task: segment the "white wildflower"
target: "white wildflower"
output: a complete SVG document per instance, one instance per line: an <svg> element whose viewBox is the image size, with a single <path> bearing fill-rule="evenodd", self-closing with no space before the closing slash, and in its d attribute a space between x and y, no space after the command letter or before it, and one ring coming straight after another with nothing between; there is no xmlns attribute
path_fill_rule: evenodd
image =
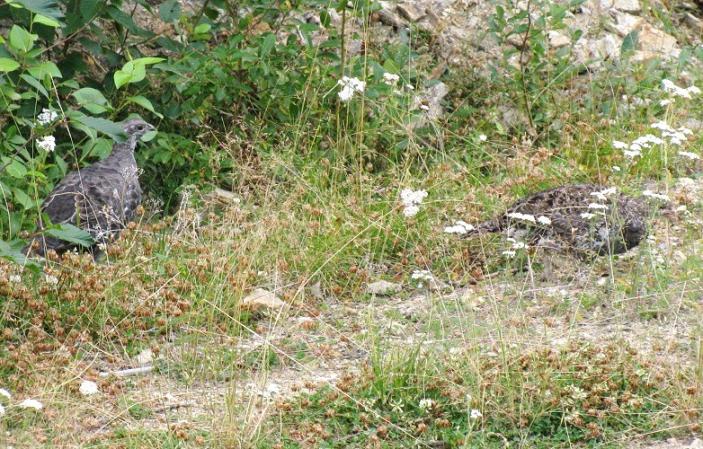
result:
<svg viewBox="0 0 703 449"><path fill-rule="evenodd" d="M667 195L654 192L650 190L646 190L642 192L643 195L654 199L657 199L665 201L669 201L669 197Z"/></svg>
<svg viewBox="0 0 703 449"><path fill-rule="evenodd" d="M23 408L29 408L37 410L41 410L43 408L43 404L39 401L34 399L26 399L24 400L18 404L18 407Z"/></svg>
<svg viewBox="0 0 703 449"><path fill-rule="evenodd" d="M421 190L414 191L411 189L406 189L408 188L402 190L400 194L402 202L404 206L403 214L407 217L411 217L415 215L419 212L419 206L422 202L428 195L427 191Z"/></svg>
<svg viewBox="0 0 703 449"><path fill-rule="evenodd" d="M673 127L672 129L667 123L663 121L659 121L652 124L651 127L663 131L673 131Z"/></svg>
<svg viewBox="0 0 703 449"><path fill-rule="evenodd" d="M420 209L418 206L414 205L409 205L411 206L405 206L403 210L403 214L404 216L409 218L414 216L418 213Z"/></svg>
<svg viewBox="0 0 703 449"><path fill-rule="evenodd" d="M665 100L661 100L659 104L661 105L659 106L665 107L675 102L671 99L663 99Z"/></svg>
<svg viewBox="0 0 703 449"><path fill-rule="evenodd" d="M540 216L537 218L537 222L544 225L549 225L551 224L551 220L549 217L545 216Z"/></svg>
<svg viewBox="0 0 703 449"><path fill-rule="evenodd" d="M434 277L430 271L426 270L414 270L412 274L411 275L411 279L418 280L430 281L434 279Z"/></svg>
<svg viewBox="0 0 703 449"><path fill-rule="evenodd" d="M602 210L607 210L608 208L608 206L604 204L596 203L590 203L588 206L589 209Z"/></svg>
<svg viewBox="0 0 703 449"><path fill-rule="evenodd" d="M47 125L49 124L58 118L58 114L54 111L50 109L43 108L41 113L36 117L37 122L42 125Z"/></svg>
<svg viewBox="0 0 703 449"><path fill-rule="evenodd" d="M422 110L425 111L429 111L430 109L430 107L429 106L425 104L422 104L418 107Z"/></svg>
<svg viewBox="0 0 703 449"><path fill-rule="evenodd" d="M641 156L641 151L637 150L624 150L623 152L624 156L631 159L637 157Z"/></svg>
<svg viewBox="0 0 703 449"><path fill-rule="evenodd" d="M423 287L423 282L432 282L434 279L434 277L430 271L426 270L415 270L411 275L411 279L418 281L418 287L421 288Z"/></svg>
<svg viewBox="0 0 703 449"><path fill-rule="evenodd" d="M479 139L482 143L483 142L487 141L487 135L483 134L481 134L479 135Z"/></svg>
<svg viewBox="0 0 703 449"><path fill-rule="evenodd" d="M0 388L0 396L3 396L9 400L10 398L11 400L11 395L9 391L3 388Z"/></svg>
<svg viewBox="0 0 703 449"><path fill-rule="evenodd" d="M14 275L10 275L9 277L9 281L15 283L20 283L22 280L21 276L16 274ZM0 388L0 395L2 390Z"/></svg>
<svg viewBox="0 0 703 449"><path fill-rule="evenodd" d="M338 81L338 85L342 87L341 88L338 94L339 97L342 102L347 102L353 97L355 93L363 93L365 89L365 83L357 78L344 76Z"/></svg>
<svg viewBox="0 0 703 449"><path fill-rule="evenodd" d="M580 217L588 220L594 218L596 215L592 213L588 212L584 212L580 214Z"/></svg>
<svg viewBox="0 0 703 449"><path fill-rule="evenodd" d="M521 241L515 241L512 245L512 248L513 250L526 249L528 245Z"/></svg>
<svg viewBox="0 0 703 449"><path fill-rule="evenodd" d="M700 158L700 156L698 154L690 152L684 151L679 151L678 155L689 159L692 160L699 160Z"/></svg>
<svg viewBox="0 0 703 449"><path fill-rule="evenodd" d="M406 89L411 91L415 89L415 87L414 86L410 84L406 84L405 87Z"/></svg>
<svg viewBox="0 0 703 449"><path fill-rule="evenodd" d="M614 166L611 168L613 172L620 172L621 170L622 169L618 166Z"/></svg>
<svg viewBox="0 0 703 449"><path fill-rule="evenodd" d="M514 250L506 250L502 252L503 256L507 257L508 258L512 258L516 256L516 251Z"/></svg>
<svg viewBox="0 0 703 449"><path fill-rule="evenodd" d="M460 220L455 221L454 225L445 227L444 230L445 233L454 234L465 234L475 229L476 228L472 225Z"/></svg>
<svg viewBox="0 0 703 449"><path fill-rule="evenodd" d="M512 212L514 213L508 213L506 217L521 220L528 221L532 223L536 223L536 220L534 216L529 214L525 214L517 212Z"/></svg>
<svg viewBox="0 0 703 449"><path fill-rule="evenodd" d="M383 74L383 82L388 85L392 86L397 84L397 83L400 79L399 75L387 72Z"/></svg>
<svg viewBox="0 0 703 449"><path fill-rule="evenodd" d="M434 407L435 403L435 401L431 399L425 398L420 400L419 405L418 403L419 408L426 411Z"/></svg>
<svg viewBox="0 0 703 449"><path fill-rule="evenodd" d="M612 146L616 149L624 149L628 148L628 144L624 142L616 140L613 140L612 142Z"/></svg>
<svg viewBox="0 0 703 449"><path fill-rule="evenodd" d="M88 380L83 380L79 388L79 391L81 395L86 396L92 395L98 393L98 386L95 382Z"/></svg>
<svg viewBox="0 0 703 449"><path fill-rule="evenodd" d="M646 134L635 139L630 147L631 149L635 149L633 146L637 146L636 149L646 148L652 147L650 146L655 145L660 145L665 142L660 138L651 134Z"/></svg>
<svg viewBox="0 0 703 449"><path fill-rule="evenodd" d="M470 412L470 418L473 419L478 419L482 417L483 416L481 412L480 411L476 409L472 409Z"/></svg>
<svg viewBox="0 0 703 449"><path fill-rule="evenodd" d="M615 187L609 187L611 188L607 188L600 191L592 192L590 194L591 196L595 196L600 201L606 201L608 196L615 194L617 190Z"/></svg>
<svg viewBox="0 0 703 449"><path fill-rule="evenodd" d="M0 417L4 415L5 413L5 409L0 403Z"/></svg>
<svg viewBox="0 0 703 449"><path fill-rule="evenodd" d="M57 285L59 281L58 282L58 278L52 275L48 275L48 274L44 276L44 281L48 284L53 285Z"/></svg>
<svg viewBox="0 0 703 449"><path fill-rule="evenodd" d="M56 145L56 141L54 136L49 135L42 138L36 140L37 147L47 152L54 152Z"/></svg>

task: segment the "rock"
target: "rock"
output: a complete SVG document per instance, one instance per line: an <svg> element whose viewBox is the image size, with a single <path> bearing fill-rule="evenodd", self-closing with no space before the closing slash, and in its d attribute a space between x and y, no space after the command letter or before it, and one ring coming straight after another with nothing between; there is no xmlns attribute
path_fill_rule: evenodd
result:
<svg viewBox="0 0 703 449"><path fill-rule="evenodd" d="M620 11L631 13L638 13L642 11L641 6L639 0L614 0L612 7Z"/></svg>
<svg viewBox="0 0 703 449"><path fill-rule="evenodd" d="M395 283L383 280L380 280L367 285L366 291L368 294L380 296L389 296L397 293L401 291L402 287L400 284Z"/></svg>
<svg viewBox="0 0 703 449"><path fill-rule="evenodd" d="M695 30L700 33L703 33L703 20L695 16L689 12L686 12L684 16L684 21L687 25Z"/></svg>
<svg viewBox="0 0 703 449"><path fill-rule="evenodd" d="M607 24L606 28L616 33L622 37L624 37L633 31L638 30L645 21L640 17L629 14L616 12L614 15L615 22Z"/></svg>
<svg viewBox="0 0 703 449"><path fill-rule="evenodd" d="M250 294L241 300L240 308L254 312L261 311L266 311L277 310L285 306L286 304L274 294L262 288L257 288Z"/></svg>
<svg viewBox="0 0 703 449"><path fill-rule="evenodd" d="M607 34L599 39L584 39L579 41L574 47L574 55L576 62L593 67L597 67L602 59L614 59L619 57L620 47L623 40L611 34Z"/></svg>
<svg viewBox="0 0 703 449"><path fill-rule="evenodd" d="M147 365L152 362L153 358L153 352L149 349L145 349L138 354L135 359L138 365L142 366Z"/></svg>
<svg viewBox="0 0 703 449"><path fill-rule="evenodd" d="M643 62L655 58L669 59L678 57L680 52L676 39L672 36L656 28L647 23L641 25L638 39L639 49L633 56L633 62Z"/></svg>
<svg viewBox="0 0 703 449"><path fill-rule="evenodd" d="M220 188L217 188L205 195L205 199L210 202L220 203L225 205L230 204L238 204L242 201L237 195L230 191L225 190Z"/></svg>
<svg viewBox="0 0 703 449"><path fill-rule="evenodd" d="M571 44L571 39L567 36L557 31L549 31L548 36L550 45L554 48L558 48L566 46Z"/></svg>
<svg viewBox="0 0 703 449"><path fill-rule="evenodd" d="M420 109L425 111L425 116L429 119L436 119L442 116L443 110L441 103L444 97L448 94L449 90L447 85L440 81L425 90L423 94L415 97L412 109Z"/></svg>
<svg viewBox="0 0 703 449"><path fill-rule="evenodd" d="M613 9L626 12L635 13L641 12L641 6L639 0L589 0L583 5L589 10L597 13Z"/></svg>
<svg viewBox="0 0 703 449"><path fill-rule="evenodd" d="M410 22L413 23L417 22L421 19L427 14L425 8L420 6L423 3L407 2L401 2L395 7L401 16Z"/></svg>
<svg viewBox="0 0 703 449"><path fill-rule="evenodd" d="M385 25L390 26L394 28L398 28L402 26L403 22L402 20L395 11L394 5L389 2L385 1L379 2L381 6L380 10L376 12L373 18L379 22Z"/></svg>

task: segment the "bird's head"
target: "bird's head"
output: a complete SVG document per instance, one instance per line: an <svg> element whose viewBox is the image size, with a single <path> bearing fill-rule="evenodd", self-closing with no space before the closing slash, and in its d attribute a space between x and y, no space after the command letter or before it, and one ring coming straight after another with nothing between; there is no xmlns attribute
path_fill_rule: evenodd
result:
<svg viewBox="0 0 703 449"><path fill-rule="evenodd" d="M134 139L135 143L137 141L148 132L156 129L155 127L148 123L140 119L133 119L127 121L123 123L123 129L127 136L129 140Z"/></svg>

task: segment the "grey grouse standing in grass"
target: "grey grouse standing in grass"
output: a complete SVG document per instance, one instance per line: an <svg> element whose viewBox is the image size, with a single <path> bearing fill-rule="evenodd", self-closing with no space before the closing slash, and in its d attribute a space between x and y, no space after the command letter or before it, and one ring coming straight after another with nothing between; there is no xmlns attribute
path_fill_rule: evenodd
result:
<svg viewBox="0 0 703 449"><path fill-rule="evenodd" d="M494 219L481 223L465 235L504 231L511 237L533 244L555 245L560 248L570 250L580 255L602 255L622 253L638 245L647 233L648 209L643 201L618 192L616 189L594 184L566 185L529 195L509 207L506 212Z"/></svg>
<svg viewBox="0 0 703 449"><path fill-rule="evenodd" d="M124 142L114 144L111 154L106 158L80 170L69 172L57 185L44 201L41 210L49 219L52 224L72 224L88 232L96 243L89 251L96 257L99 252L98 245L104 244L117 237L126 224L135 216L136 210L141 203L142 195L138 177L138 170L134 154L137 143L142 136L155 128L142 120L137 119L124 122L123 129L127 137ZM76 244L48 236L39 235L34 237L23 250L24 254L44 256L50 249L60 254L77 247ZM37 230L42 231L45 226L40 220Z"/></svg>

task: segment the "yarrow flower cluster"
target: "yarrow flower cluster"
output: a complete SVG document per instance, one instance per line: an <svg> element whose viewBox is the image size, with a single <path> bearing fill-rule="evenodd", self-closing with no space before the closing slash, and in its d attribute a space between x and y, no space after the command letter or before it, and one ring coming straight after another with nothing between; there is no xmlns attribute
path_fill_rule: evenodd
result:
<svg viewBox="0 0 703 449"><path fill-rule="evenodd" d="M645 196L648 197L655 199L666 201L669 201L669 197L667 195L654 192L650 190L646 190L641 193Z"/></svg>
<svg viewBox="0 0 703 449"><path fill-rule="evenodd" d="M419 405L418 403L419 408L425 411L432 409L435 405L435 400L425 398L420 400Z"/></svg>
<svg viewBox="0 0 703 449"><path fill-rule="evenodd" d="M616 187L611 187L600 191L592 192L591 191L590 195L595 197L600 201L607 201L607 197L616 193L617 190Z"/></svg>
<svg viewBox="0 0 703 449"><path fill-rule="evenodd" d="M450 234L458 234L462 235L468 233L476 228L472 225L460 220L456 220L454 225L445 227L443 232Z"/></svg>
<svg viewBox="0 0 703 449"><path fill-rule="evenodd" d="M691 99L695 95L701 94L701 89L693 85L687 88L683 88L677 85L669 79L663 79L662 82L662 87L664 91L673 95L684 98Z"/></svg>
<svg viewBox="0 0 703 449"><path fill-rule="evenodd" d="M56 145L56 141L54 136L49 135L37 140L36 139L36 143L38 148L47 152L54 152Z"/></svg>
<svg viewBox="0 0 703 449"><path fill-rule="evenodd" d="M536 220L534 216L530 214L525 214L517 212L507 213L507 218L514 218L512 219L527 221L531 223L536 223Z"/></svg>
<svg viewBox="0 0 703 449"><path fill-rule="evenodd" d="M355 93L364 93L366 83L362 81L355 77L351 77L343 76L337 83L341 88L338 94L340 101L344 102L348 102L353 97Z"/></svg>
<svg viewBox="0 0 703 449"><path fill-rule="evenodd" d="M37 115L36 119L39 124L44 126L49 124L58 118L58 114L54 111L50 109L43 108L41 113Z"/></svg>
<svg viewBox="0 0 703 449"><path fill-rule="evenodd" d="M680 127L676 129L672 128L665 121L661 121L653 124L650 126L661 131L663 137L668 139L670 144L679 146L686 142L688 136L693 134L692 130L688 128L684 127Z"/></svg>
<svg viewBox="0 0 703 449"><path fill-rule="evenodd" d="M399 75L387 72L386 71L383 75L383 82L389 86L393 86L397 84L400 79Z"/></svg>
<svg viewBox="0 0 703 449"><path fill-rule="evenodd" d="M517 240L513 238L507 238L506 240L511 243L511 249L502 252L503 256L508 258L512 258L517 255L517 251L527 249L528 245L526 243Z"/></svg>
<svg viewBox="0 0 703 449"><path fill-rule="evenodd" d="M418 281L418 287L421 288L424 286L424 282L433 282L434 278L433 274L427 270L415 270L411 275L411 279Z"/></svg>
<svg viewBox="0 0 703 449"><path fill-rule="evenodd" d="M423 190L414 191L406 188L402 190L400 194L401 198L401 202L403 203L404 207L403 213L405 217L411 217L415 215L419 212L419 206L422 202L425 197L429 196L427 192Z"/></svg>

